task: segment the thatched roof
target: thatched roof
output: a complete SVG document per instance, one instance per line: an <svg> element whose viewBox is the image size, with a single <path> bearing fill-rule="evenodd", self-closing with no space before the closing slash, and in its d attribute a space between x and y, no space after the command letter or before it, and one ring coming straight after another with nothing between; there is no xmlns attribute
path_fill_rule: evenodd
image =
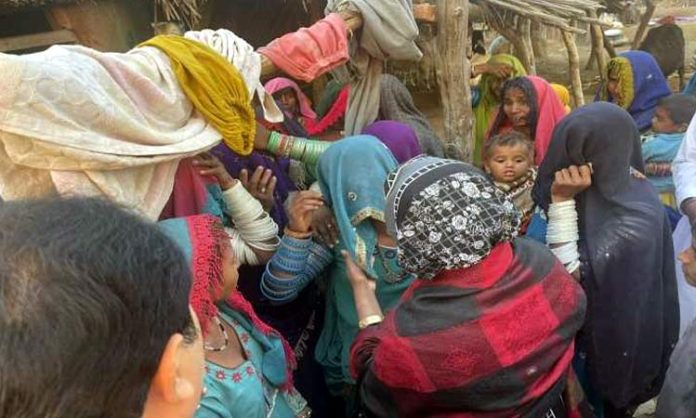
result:
<svg viewBox="0 0 696 418"><path fill-rule="evenodd" d="M487 19L500 23L508 21L512 18L518 16L530 19L546 25L557 27L564 30L575 32L584 32L574 27L574 22L580 22L601 23L597 20L588 17L588 12L596 12L605 6L596 0L472 0L472 2L479 5L484 9Z"/></svg>
<svg viewBox="0 0 696 418"><path fill-rule="evenodd" d="M194 28L201 18L200 12L200 8L206 0L155 0L162 11L165 15L159 20L176 21L183 22L190 28Z"/></svg>
<svg viewBox="0 0 696 418"><path fill-rule="evenodd" d="M0 14L10 14L29 9L37 9L53 5L67 4L76 2L78 0L0 0Z"/></svg>

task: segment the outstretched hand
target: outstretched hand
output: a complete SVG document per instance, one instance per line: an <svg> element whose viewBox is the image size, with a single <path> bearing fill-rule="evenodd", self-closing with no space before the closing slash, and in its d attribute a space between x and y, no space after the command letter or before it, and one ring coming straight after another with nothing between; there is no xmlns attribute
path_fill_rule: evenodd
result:
<svg viewBox="0 0 696 418"><path fill-rule="evenodd" d="M269 213L272 208L274 203L274 195L277 179L273 174L273 170L266 169L262 166L258 166L251 176L249 176L249 171L245 169L241 170L239 176L239 180L249 193L255 198L260 201L265 211Z"/></svg>
<svg viewBox="0 0 696 418"><path fill-rule="evenodd" d="M227 190L231 188L236 184L237 180L230 175L222 163L217 157L210 153L207 152L197 155L194 159L192 163L194 167L196 167L200 169L199 173L203 176L210 176L216 178L222 190Z"/></svg>

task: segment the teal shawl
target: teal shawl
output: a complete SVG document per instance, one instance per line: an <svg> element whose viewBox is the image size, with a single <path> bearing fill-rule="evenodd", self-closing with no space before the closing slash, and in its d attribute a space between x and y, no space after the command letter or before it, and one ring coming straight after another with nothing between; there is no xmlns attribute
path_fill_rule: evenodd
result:
<svg viewBox="0 0 696 418"><path fill-rule="evenodd" d="M340 232L340 242L334 249L334 261L330 268L327 289L327 299L324 326L315 351L317 361L323 366L327 382L332 393L339 395L344 394L344 387L354 383L349 372L349 352L358 330L358 319L354 304L352 289L347 276L347 270L340 251L345 248L367 274L377 281L376 295L384 312L394 307L413 279L409 274L397 281L389 280L389 275L400 274L401 270L395 258L381 257L377 252L377 232L370 220L384 221L385 200L384 185L388 174L398 166L390 150L374 136L355 136L336 142L320 157L318 165L319 183L326 200L333 210Z"/></svg>

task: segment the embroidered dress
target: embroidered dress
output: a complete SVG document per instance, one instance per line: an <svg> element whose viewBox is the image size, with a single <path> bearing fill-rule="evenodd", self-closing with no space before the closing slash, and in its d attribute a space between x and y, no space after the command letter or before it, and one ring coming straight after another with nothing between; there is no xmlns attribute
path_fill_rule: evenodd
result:
<svg viewBox="0 0 696 418"><path fill-rule="evenodd" d="M293 418L299 415L307 405L298 392L293 389L285 392L271 385L262 374L257 371L261 368L260 362L263 358L263 351L260 345L242 325L231 317L222 313L221 318L234 328L247 358L243 363L234 368L226 368L206 360L206 372L204 383L207 390L200 403L200 407L196 413L195 418L229 418L233 417L258 418Z"/></svg>

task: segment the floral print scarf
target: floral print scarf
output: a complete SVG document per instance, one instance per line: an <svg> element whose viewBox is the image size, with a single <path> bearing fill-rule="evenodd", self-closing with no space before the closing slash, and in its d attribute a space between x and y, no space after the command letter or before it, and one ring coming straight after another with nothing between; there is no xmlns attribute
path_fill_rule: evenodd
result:
<svg viewBox="0 0 696 418"><path fill-rule="evenodd" d="M417 274L419 278L431 279L444 270L463 269L481 262L498 243L509 241L517 235L520 224L520 214L510 199L490 181L483 172L471 165L458 161L423 156L415 158L391 174L387 180L387 207L385 216L388 230L397 239L400 264L406 271Z"/></svg>

